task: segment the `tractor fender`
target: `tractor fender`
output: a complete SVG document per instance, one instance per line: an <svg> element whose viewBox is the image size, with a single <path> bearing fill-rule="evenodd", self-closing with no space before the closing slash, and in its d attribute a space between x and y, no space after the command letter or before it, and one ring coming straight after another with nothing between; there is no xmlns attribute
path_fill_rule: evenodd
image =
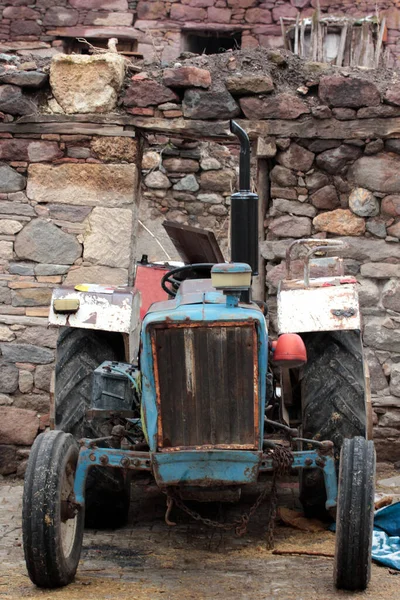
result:
<svg viewBox="0 0 400 600"><path fill-rule="evenodd" d="M357 287L357 281L351 277L334 277L330 278L319 278L310 280L310 284L306 287L303 281L295 280L282 281L278 291L277 305L279 334L284 333L294 333L347 330L361 330L361 325L359 301Z"/></svg>
<svg viewBox="0 0 400 600"><path fill-rule="evenodd" d="M140 314L141 296L139 291L135 288L124 286L109 286L93 284L81 284L74 286L64 286L53 290L49 315L49 324L60 326L120 333L129 341L129 356L132 361L137 355L139 347L140 331Z"/></svg>

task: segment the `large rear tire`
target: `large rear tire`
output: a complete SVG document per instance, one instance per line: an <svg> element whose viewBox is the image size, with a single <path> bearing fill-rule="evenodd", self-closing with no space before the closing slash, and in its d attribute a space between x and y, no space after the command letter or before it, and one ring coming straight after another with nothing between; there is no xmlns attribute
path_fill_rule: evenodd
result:
<svg viewBox="0 0 400 600"><path fill-rule="evenodd" d="M123 347L117 334L71 328L66 328L61 331L57 344L57 360L55 372L55 428L72 434L77 440L83 437L94 438L110 435L109 427L106 420L98 418L89 421L85 414L91 403L91 394L94 370L105 360L124 360ZM89 470L86 486L86 526L96 528L118 527L127 521L130 502L130 477L117 469L95 467Z"/></svg>
<svg viewBox="0 0 400 600"><path fill-rule="evenodd" d="M78 566L82 545L84 522L84 509L75 510L73 493L75 472L79 453L78 445L72 435L59 431L52 431L39 435L36 439L31 451L27 467L24 486L22 523L24 552L28 573L33 583L39 587L52 588L64 586L73 581Z"/></svg>
<svg viewBox="0 0 400 600"><path fill-rule="evenodd" d="M307 363L304 367L301 386L302 406L302 434L304 438L320 440L331 440L335 446L335 455L337 462L344 439L358 436L366 437L367 427L366 386L363 359L363 353L360 333L356 331L334 331L302 334L307 350ZM300 499L307 516L324 516L326 496L322 471L318 469L302 470L300 478Z"/></svg>
<svg viewBox="0 0 400 600"><path fill-rule="evenodd" d="M370 579L371 569L371 555L373 528L375 480L375 452L373 442L359 437L352 439L345 439L342 447L340 459L336 533L336 540L334 574L334 581L337 588L352 591L366 589Z"/></svg>

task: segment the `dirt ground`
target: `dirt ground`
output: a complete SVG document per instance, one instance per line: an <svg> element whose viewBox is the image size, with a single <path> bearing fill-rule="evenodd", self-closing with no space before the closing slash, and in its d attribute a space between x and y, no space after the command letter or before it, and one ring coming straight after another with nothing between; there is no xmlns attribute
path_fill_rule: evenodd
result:
<svg viewBox="0 0 400 600"><path fill-rule="evenodd" d="M332 577L333 559L316 556L277 555L273 552L300 550L317 553L334 554L334 534L328 531L307 533L279 524L275 532L275 551L266 550L266 527L267 505L262 507L243 538L238 538L232 533L221 533L190 520L179 511L174 511L171 517L179 523L174 527L169 527L164 523L165 497L152 487L144 482L141 487L135 487L129 524L125 527L114 531L86 531L82 556L75 583L61 590L39 590L32 585L26 573L21 542L21 526L20 519L22 492L22 484L3 481L0 486L0 599L40 598L65 600L108 599L151 600L161 598L165 600L207 600L216 598L223 600L326 600L346 598L384 600L398 600L399 594L400 574L391 573L387 568L373 565L371 585L365 593L338 592L334 589ZM229 521L252 505L255 489L237 505L199 507L210 518L218 517ZM292 509L298 506L296 481L288 479L279 488L279 503ZM378 488L380 492L400 496L400 487ZM400 474L386 469L379 476L385 478Z"/></svg>

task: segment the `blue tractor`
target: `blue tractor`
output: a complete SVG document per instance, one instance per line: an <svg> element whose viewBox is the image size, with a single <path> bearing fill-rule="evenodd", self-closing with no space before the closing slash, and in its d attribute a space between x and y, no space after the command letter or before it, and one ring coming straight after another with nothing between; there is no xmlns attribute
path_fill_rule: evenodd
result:
<svg viewBox="0 0 400 600"><path fill-rule="evenodd" d="M337 521L334 585L349 590L365 589L370 578L374 496L375 452L369 437L367 379L360 339L360 319L355 280L344 276L340 259L315 257L336 244L334 240L300 240L287 248L287 276L278 293L279 338L273 343L268 338L266 306L251 299L251 285L258 268L258 196L250 191L250 144L246 132L233 121L230 128L240 141L240 191L231 197L231 262L195 262L163 271L161 283L167 298L151 305L140 325L140 296L136 289L84 285L54 290L50 322L64 326L59 337L52 429L38 436L31 450L25 481L23 507L23 538L28 575L37 586L49 588L65 586L74 579L80 556L85 523L99 526L111 517L115 526L128 511L131 480L143 472L151 475L166 497L167 523L173 505L187 511L186 499L215 500L240 499L240 490L270 472L274 488L279 473L299 471L302 504L309 515L324 511ZM306 249L304 280L291 278L291 258L299 246ZM239 534L244 532L252 510L224 528L234 528ZM329 277L310 277L314 265L328 267ZM266 484L254 508L264 500L271 485Z"/></svg>

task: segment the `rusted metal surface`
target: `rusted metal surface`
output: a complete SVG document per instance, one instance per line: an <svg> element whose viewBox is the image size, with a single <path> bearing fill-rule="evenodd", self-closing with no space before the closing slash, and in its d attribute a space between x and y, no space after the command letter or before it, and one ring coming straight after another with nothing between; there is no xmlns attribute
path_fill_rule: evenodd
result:
<svg viewBox="0 0 400 600"><path fill-rule="evenodd" d="M358 293L355 284L331 285L322 286L321 281L317 280L321 286L299 289L286 289L280 288L278 292L278 333L295 333L319 331L350 330L357 330L361 329ZM329 280L326 278L325 282L329 284Z"/></svg>
<svg viewBox="0 0 400 600"><path fill-rule="evenodd" d="M198 323L160 324L154 327L152 333L152 347L158 415L158 448L165 450L217 448L236 449L254 449L258 448L259 422L258 358L257 335L254 322Z"/></svg>
<svg viewBox="0 0 400 600"><path fill-rule="evenodd" d="M292 279L291 267L291 263L297 251L303 248L306 250L306 261L305 268L309 269L308 265L310 257L317 252L325 252L331 249L341 249L345 248L345 244L340 240L331 240L309 239L299 239L301 240L296 240L289 245L286 251L286 279ZM307 275L305 275L305 279L307 279Z"/></svg>

